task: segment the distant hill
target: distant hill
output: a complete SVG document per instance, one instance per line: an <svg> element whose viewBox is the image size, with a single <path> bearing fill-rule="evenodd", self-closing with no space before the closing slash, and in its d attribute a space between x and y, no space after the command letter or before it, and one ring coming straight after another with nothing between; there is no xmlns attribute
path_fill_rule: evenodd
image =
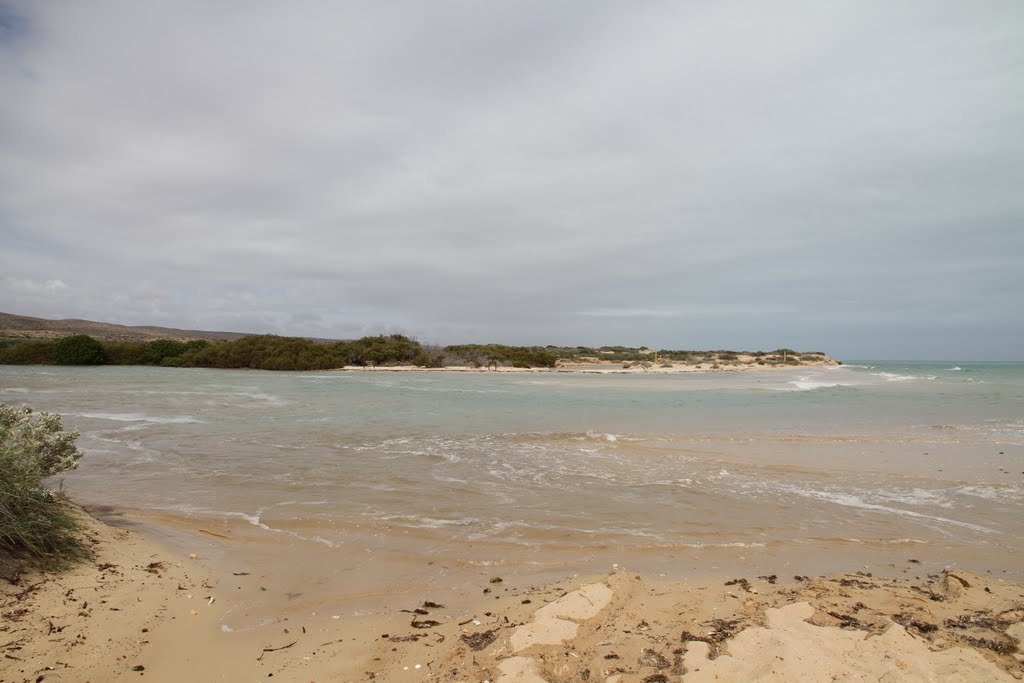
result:
<svg viewBox="0 0 1024 683"><path fill-rule="evenodd" d="M54 339L72 335L85 334L100 340L109 341L150 341L160 339L168 339L186 341L199 339L210 340L235 340L247 336L247 333L191 330L153 326L129 326L78 319L51 320L0 312L0 338L15 339Z"/></svg>

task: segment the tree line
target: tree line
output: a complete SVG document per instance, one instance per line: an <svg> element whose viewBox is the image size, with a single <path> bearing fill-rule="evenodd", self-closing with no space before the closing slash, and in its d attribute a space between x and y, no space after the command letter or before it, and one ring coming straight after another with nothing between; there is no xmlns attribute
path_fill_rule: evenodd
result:
<svg viewBox="0 0 1024 683"><path fill-rule="evenodd" d="M256 335L230 341L193 340L189 341L161 340L142 342L98 340L87 335L75 335L54 340L8 341L0 342L0 364L87 365L129 365L278 370L320 370L351 366L396 366L441 367L466 364L481 367L491 364L519 367L553 367L558 357L541 347L517 347L498 345L461 345L442 347L426 347L403 334L368 336L354 340L320 343L305 338L270 335Z"/></svg>

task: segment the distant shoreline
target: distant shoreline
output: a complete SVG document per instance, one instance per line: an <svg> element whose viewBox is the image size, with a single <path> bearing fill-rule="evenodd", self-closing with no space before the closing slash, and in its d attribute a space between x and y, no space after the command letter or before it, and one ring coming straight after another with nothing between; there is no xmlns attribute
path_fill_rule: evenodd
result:
<svg viewBox="0 0 1024 683"><path fill-rule="evenodd" d="M755 363L746 363L722 365L706 364L695 365L679 363L668 367L662 366L644 367L638 364L626 367L619 363L596 364L576 363L565 363L552 368L540 367L524 368L504 366L493 368L465 366L449 366L438 368L431 368L415 366L347 366L325 370L329 372L396 372L403 373L414 372L437 373L528 373L551 374L641 375L662 374L691 374L787 370L804 368L839 367L844 363L830 358L828 361L781 365L759 365Z"/></svg>
<svg viewBox="0 0 1024 683"><path fill-rule="evenodd" d="M648 347L600 346L513 346L492 343L433 346L399 334L370 336L352 340L318 342L305 338L270 335L246 336L239 339L210 341L205 339L133 341L107 340L79 333L55 339L29 339L6 336L10 331L0 327L0 364L25 365L109 365L257 369L283 371L325 370L360 368L402 368L449 369L453 371L519 369L607 374L621 371L662 372L694 372L731 371L777 367L825 366L842 364L821 351L798 351L788 348L763 351L652 349Z"/></svg>

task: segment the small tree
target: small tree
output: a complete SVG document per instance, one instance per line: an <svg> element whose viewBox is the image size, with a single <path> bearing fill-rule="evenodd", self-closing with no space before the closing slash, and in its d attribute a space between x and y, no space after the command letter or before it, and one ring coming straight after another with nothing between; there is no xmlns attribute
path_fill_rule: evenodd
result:
<svg viewBox="0 0 1024 683"><path fill-rule="evenodd" d="M102 344L97 340L87 335L74 335L60 339L56 342L55 351L58 363L62 365L99 365L105 363L105 354Z"/></svg>
<svg viewBox="0 0 1024 683"><path fill-rule="evenodd" d="M80 432L63 430L59 414L41 413L33 419L31 407L16 409L0 403L0 549L11 553L24 553L37 562L46 565L57 565L84 555L84 548L78 536L79 524L64 501L42 484L44 479L65 471L75 469L82 455L75 444Z"/></svg>

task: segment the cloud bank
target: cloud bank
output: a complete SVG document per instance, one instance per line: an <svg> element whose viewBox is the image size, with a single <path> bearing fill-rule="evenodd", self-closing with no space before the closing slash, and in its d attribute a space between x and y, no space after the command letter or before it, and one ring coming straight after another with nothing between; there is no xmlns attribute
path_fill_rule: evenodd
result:
<svg viewBox="0 0 1024 683"><path fill-rule="evenodd" d="M1024 7L1018 2L648 3L375 3L158 0L43 3L0 1L0 310L39 316L337 337L398 330L437 342L618 343L676 348L815 348L846 357L1019 358L1024 318Z"/></svg>

